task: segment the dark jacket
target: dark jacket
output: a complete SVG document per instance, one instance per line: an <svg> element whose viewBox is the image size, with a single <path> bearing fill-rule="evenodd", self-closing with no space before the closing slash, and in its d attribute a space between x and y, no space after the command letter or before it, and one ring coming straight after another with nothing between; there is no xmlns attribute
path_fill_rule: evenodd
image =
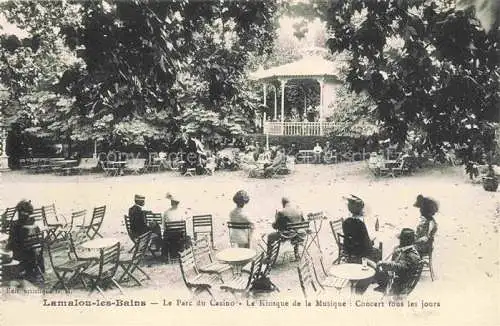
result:
<svg viewBox="0 0 500 326"><path fill-rule="evenodd" d="M394 282L393 289L394 292L399 293L403 292L416 277L418 277L417 273L420 269L421 259L419 254L414 245L396 249L393 253L391 262L386 263L386 270L395 272L397 276Z"/></svg>
<svg viewBox="0 0 500 326"><path fill-rule="evenodd" d="M132 236L135 238L149 231L149 226L148 228L146 217L146 213L142 208L141 206L134 204L129 210L130 225Z"/></svg>
<svg viewBox="0 0 500 326"><path fill-rule="evenodd" d="M360 257L369 257L372 247L372 243L367 230L365 223L359 219L349 217L344 221L342 225L344 238L344 249L347 254Z"/></svg>
<svg viewBox="0 0 500 326"><path fill-rule="evenodd" d="M25 273L29 276L36 272L37 265L43 273L44 272L43 253L41 248L31 248L26 246L26 241L29 236L33 234L38 234L42 231L37 226L22 224L18 220L13 222L7 245L7 250L12 250L13 258L19 261L21 266L21 272Z"/></svg>

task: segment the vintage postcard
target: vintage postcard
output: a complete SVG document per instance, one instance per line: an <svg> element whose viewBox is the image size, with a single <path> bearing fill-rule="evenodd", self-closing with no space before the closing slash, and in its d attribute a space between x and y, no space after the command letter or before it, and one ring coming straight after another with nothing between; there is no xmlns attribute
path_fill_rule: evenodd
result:
<svg viewBox="0 0 500 326"><path fill-rule="evenodd" d="M157 323L177 325L499 325L500 117L499 7L497 0L346 0L98 0L86 1L0 1L0 218L1 288L0 325L141 325Z"/></svg>

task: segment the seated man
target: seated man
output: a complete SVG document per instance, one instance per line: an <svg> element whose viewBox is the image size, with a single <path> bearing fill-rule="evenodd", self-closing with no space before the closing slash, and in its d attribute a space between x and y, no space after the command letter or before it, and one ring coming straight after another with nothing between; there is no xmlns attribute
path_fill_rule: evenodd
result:
<svg viewBox="0 0 500 326"><path fill-rule="evenodd" d="M373 243L369 236L363 217L364 202L358 197L351 195L352 196L347 198L348 204L348 209L352 215L343 221L342 227L344 238L344 249L345 253L353 258L357 261L360 261L363 256L372 260L377 261L382 258L380 250L373 247Z"/></svg>
<svg viewBox="0 0 500 326"><path fill-rule="evenodd" d="M361 294L365 292L371 282L379 285L373 290L385 293L390 280L393 278L393 283L390 292L395 295L402 294L407 294L411 288L412 284L420 271L422 262L419 254L415 246L415 232L411 229L407 228L403 228L398 236L400 242L398 247L394 249L390 261L380 261L376 263L368 259L368 265L375 269L376 273L374 277L370 279L359 281L356 285L356 293ZM390 272L395 273L392 277Z"/></svg>
<svg viewBox="0 0 500 326"><path fill-rule="evenodd" d="M283 196L282 203L283 209L276 212L275 221L272 225L272 227L279 232L270 233L267 238L268 249L274 241L279 241L281 238L281 233L287 231L288 226L290 223L294 223L303 222L304 220L302 212L296 207L292 206L289 199ZM297 239L292 239L291 241L294 246L294 252L297 259L299 258L298 246L301 242L300 234Z"/></svg>
<svg viewBox="0 0 500 326"><path fill-rule="evenodd" d="M129 213L131 234L134 239L147 232L150 231L152 232L152 250L156 250L161 247L161 230L160 226L156 223L152 223L148 224L146 217L146 211L143 210L143 206L145 205L145 197L140 195L135 195L134 200L135 202L133 206L129 208Z"/></svg>
<svg viewBox="0 0 500 326"><path fill-rule="evenodd" d="M391 257L391 261L381 261L376 264L376 272L375 279L379 285L375 290L380 291L385 291L390 278L389 273L391 271L395 273L395 277L391 292L394 294L399 294L404 293L417 275L420 268L421 260L419 255L415 246L415 232L411 229L407 228L403 228L399 236L400 243L398 247L396 247Z"/></svg>
<svg viewBox="0 0 500 326"><path fill-rule="evenodd" d="M282 147L278 147L276 154L276 155L273 160L272 163L264 165L264 176L267 177L271 177L274 172L275 171L281 167L282 167L285 162L286 164L286 156Z"/></svg>

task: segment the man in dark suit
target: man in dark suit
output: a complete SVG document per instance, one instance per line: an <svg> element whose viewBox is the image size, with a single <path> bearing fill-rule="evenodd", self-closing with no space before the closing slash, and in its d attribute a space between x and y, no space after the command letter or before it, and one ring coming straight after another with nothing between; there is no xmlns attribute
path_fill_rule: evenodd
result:
<svg viewBox="0 0 500 326"><path fill-rule="evenodd" d="M131 233L134 238L136 238L145 233L151 230L152 234L152 249L155 250L155 246L160 249L161 245L161 230L160 226L156 223L149 225L146 218L146 214L147 212L142 209L145 204L145 197L141 195L136 194L134 198L135 202L133 206L129 208L129 213Z"/></svg>
<svg viewBox="0 0 500 326"><path fill-rule="evenodd" d="M277 232L270 233L267 238L268 249L274 241L279 241L282 233L287 231L288 225L292 223L304 222L303 213L299 209L291 204L289 199L283 196L282 201L282 205L283 209L276 212L275 221L272 226ZM296 235L296 239L291 239L292 244L294 245L294 249L295 255L298 259L298 246L301 242L300 239L301 239L300 235Z"/></svg>
<svg viewBox="0 0 500 326"><path fill-rule="evenodd" d="M352 195L347 198L349 211L352 215L345 220L342 225L344 238L344 251L356 261L361 260L362 256L378 262L381 258L381 251L373 247L373 243L368 233L363 217L364 202L358 197Z"/></svg>

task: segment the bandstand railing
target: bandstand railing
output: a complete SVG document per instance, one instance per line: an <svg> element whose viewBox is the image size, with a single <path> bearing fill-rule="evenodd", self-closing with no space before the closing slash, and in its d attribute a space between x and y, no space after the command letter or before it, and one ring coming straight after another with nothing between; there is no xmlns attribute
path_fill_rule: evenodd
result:
<svg viewBox="0 0 500 326"><path fill-rule="evenodd" d="M265 121L264 124L263 133L271 135L285 135L308 136L323 136L327 134L330 129L335 125L331 122L275 122Z"/></svg>

